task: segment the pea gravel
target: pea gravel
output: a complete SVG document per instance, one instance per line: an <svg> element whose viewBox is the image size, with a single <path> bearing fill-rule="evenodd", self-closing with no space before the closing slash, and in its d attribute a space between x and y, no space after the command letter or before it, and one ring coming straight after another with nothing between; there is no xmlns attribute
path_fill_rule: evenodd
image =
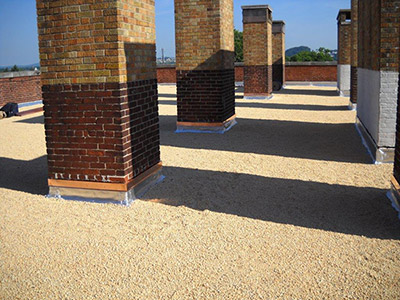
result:
<svg viewBox="0 0 400 300"><path fill-rule="evenodd" d="M45 198L47 174L43 119L40 113L27 116L0 120L0 299L400 299L400 221L385 194L388 190L392 164L374 165L363 147L354 127L355 112L347 110L348 99L337 97L333 88L291 86L268 101L245 101L239 88L236 95L238 124L226 134L175 134L176 110L175 86L159 86L161 143L165 180L129 207Z"/></svg>

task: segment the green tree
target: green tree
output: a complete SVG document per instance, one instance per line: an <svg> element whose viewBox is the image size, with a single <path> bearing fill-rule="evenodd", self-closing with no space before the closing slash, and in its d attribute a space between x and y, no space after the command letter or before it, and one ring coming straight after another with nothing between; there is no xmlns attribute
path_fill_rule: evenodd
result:
<svg viewBox="0 0 400 300"><path fill-rule="evenodd" d="M235 62L243 62L243 33L235 29L234 30L234 38L235 56Z"/></svg>
<svg viewBox="0 0 400 300"><path fill-rule="evenodd" d="M3 71L4 72L9 72L9 70L7 66Z"/></svg>
<svg viewBox="0 0 400 300"><path fill-rule="evenodd" d="M14 65L11 70L11 72L15 72L19 71L19 67L18 69L17 65Z"/></svg>
<svg viewBox="0 0 400 300"><path fill-rule="evenodd" d="M297 54L287 58L288 61L295 62L319 61L333 61L333 59L330 54L330 50L322 47L315 51L302 51Z"/></svg>

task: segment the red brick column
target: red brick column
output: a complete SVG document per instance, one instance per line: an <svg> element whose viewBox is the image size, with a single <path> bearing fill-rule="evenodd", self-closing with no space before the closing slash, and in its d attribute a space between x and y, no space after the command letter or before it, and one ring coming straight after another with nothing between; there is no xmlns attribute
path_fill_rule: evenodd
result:
<svg viewBox="0 0 400 300"><path fill-rule="evenodd" d="M176 65L177 79L177 99L178 113L177 132L187 131L196 132L200 131L207 132L224 132L235 124L234 65L233 8L233 0L195 0L191 1L181 0L175 0Z"/></svg>
<svg viewBox="0 0 400 300"><path fill-rule="evenodd" d="M285 21L273 21L272 26L272 32L273 48L272 52L273 60L273 90L277 91L281 89L285 84Z"/></svg>
<svg viewBox="0 0 400 300"><path fill-rule="evenodd" d="M341 96L350 96L350 91L351 61L351 55L352 47L351 40L352 36L351 17L351 10L347 9L341 9L338 14L337 18L338 24L338 63L337 67L338 77L337 85L338 91Z"/></svg>
<svg viewBox="0 0 400 300"><path fill-rule="evenodd" d="M244 93L245 99L257 98L266 99L270 98L272 91L272 9L267 5L255 5L253 6L242 6L243 12L243 41L244 63Z"/></svg>
<svg viewBox="0 0 400 300"><path fill-rule="evenodd" d="M358 0L351 0L351 20L352 18L351 27L351 79L350 100L350 108L355 108L357 101L357 78L358 56Z"/></svg>
<svg viewBox="0 0 400 300"><path fill-rule="evenodd" d="M38 0L37 5L42 86L45 117L45 124L48 159L50 195L66 198L91 199L102 201L112 201L128 204L150 184L158 179L160 175L159 133L155 49L154 0L143 0L136 2L125 0L102 0L60 1Z"/></svg>

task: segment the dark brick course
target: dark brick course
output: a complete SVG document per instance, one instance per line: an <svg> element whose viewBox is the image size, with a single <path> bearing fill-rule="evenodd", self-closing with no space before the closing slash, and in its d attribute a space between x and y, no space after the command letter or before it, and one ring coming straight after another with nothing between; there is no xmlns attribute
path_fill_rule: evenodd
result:
<svg viewBox="0 0 400 300"><path fill-rule="evenodd" d="M209 123L216 122L223 122L235 114L235 103L234 84L235 76L233 68L223 70L193 70L189 71L177 70L176 74L177 78L177 95L178 117L178 122L205 122Z"/></svg>
<svg viewBox="0 0 400 300"><path fill-rule="evenodd" d="M248 95L257 95L261 96L263 95L267 96L271 95L272 91L272 66L267 65L263 66L244 66L244 79L245 83L244 92L245 96Z"/></svg>
<svg viewBox="0 0 400 300"><path fill-rule="evenodd" d="M153 79L126 83L113 83L46 85L42 87L43 95L46 139L48 155L49 178L101 182L115 182L124 183L134 178L160 161L157 91L157 80Z"/></svg>

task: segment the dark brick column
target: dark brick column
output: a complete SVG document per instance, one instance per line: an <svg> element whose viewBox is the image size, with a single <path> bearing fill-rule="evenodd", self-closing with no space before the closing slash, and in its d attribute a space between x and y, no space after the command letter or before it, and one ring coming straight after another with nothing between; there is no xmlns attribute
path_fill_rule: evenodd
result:
<svg viewBox="0 0 400 300"><path fill-rule="evenodd" d="M232 127L235 123L234 67L233 0L196 0L192 1L180 0L175 0L175 15L177 92L177 99L178 113L177 132L224 132Z"/></svg>
<svg viewBox="0 0 400 300"><path fill-rule="evenodd" d="M338 91L341 96L350 96L350 91L351 61L351 28L351 10L347 9L341 9L338 14L337 18L338 24L338 62L337 69L338 74L337 85Z"/></svg>
<svg viewBox="0 0 400 300"><path fill-rule="evenodd" d="M350 97L350 101L349 108L354 109L356 108L357 98L357 78L358 56L358 0L351 0L351 20L352 18L351 27L351 82Z"/></svg>
<svg viewBox="0 0 400 300"><path fill-rule="evenodd" d="M377 162L393 162L396 131L396 118L399 75L399 55L400 7L400 0L391 1L358 1L358 67L357 74L358 78L357 103L357 124L370 151Z"/></svg>
<svg viewBox="0 0 400 300"><path fill-rule="evenodd" d="M272 25L273 43L273 48L272 52L273 60L273 90L277 91L281 89L285 84L285 21L273 21Z"/></svg>
<svg viewBox="0 0 400 300"><path fill-rule="evenodd" d="M255 5L253 6L242 6L243 12L243 41L244 63L244 93L245 99L270 99L273 87L272 74L273 74L272 67L272 9L267 5Z"/></svg>
<svg viewBox="0 0 400 300"><path fill-rule="evenodd" d="M76 6L63 1L37 0L37 6L45 124L48 159L50 195L70 199L80 199L117 202L127 204L151 184L158 180L161 167L159 149L159 131L155 53L154 2L150 0L128 3L120 0L102 1L81 0Z"/></svg>

